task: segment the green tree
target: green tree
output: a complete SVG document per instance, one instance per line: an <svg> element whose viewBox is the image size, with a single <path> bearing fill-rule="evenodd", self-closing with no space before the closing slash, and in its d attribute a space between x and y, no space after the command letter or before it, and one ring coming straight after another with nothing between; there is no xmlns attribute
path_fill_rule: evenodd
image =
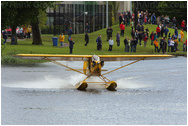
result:
<svg viewBox="0 0 188 126"><path fill-rule="evenodd" d="M119 2L117 1L109 1L109 5L112 5L112 10L114 15L115 21L117 21L117 17L116 16L118 12L119 6Z"/></svg>
<svg viewBox="0 0 188 126"><path fill-rule="evenodd" d="M169 15L169 16L172 21L173 17L176 17L176 19L179 23L179 25L181 24L182 20L186 20L187 22L187 1L163 1L159 2L159 3L157 8L159 12L163 15Z"/></svg>
<svg viewBox="0 0 188 126"><path fill-rule="evenodd" d="M2 15L1 16L1 20L2 22L1 27L4 29L8 27L11 27L12 29L12 35L14 35L16 39L15 44L17 44L17 39L16 30L17 26L20 26L27 23L29 21L27 17L24 15L28 15L26 14L30 12L28 10L23 7L27 6L23 3L25 2L21 2L7 1L2 1L1 4L1 11ZM12 42L11 40L11 44L13 44Z"/></svg>
<svg viewBox="0 0 188 126"><path fill-rule="evenodd" d="M42 44L42 42L39 27L39 15L41 11L46 11L47 7L53 7L54 3L53 1L20 1L2 1L1 4L1 8L2 16L1 14L2 22L2 28L5 28L10 26L12 29L12 35L16 36L16 43L17 45L16 27L28 24L31 24L32 28L33 39L33 43L31 44L40 45Z"/></svg>
<svg viewBox="0 0 188 126"><path fill-rule="evenodd" d="M46 25L47 17L47 13L44 11L40 11L39 14L38 18L39 20L39 25L40 29L41 27L45 27Z"/></svg>
<svg viewBox="0 0 188 126"><path fill-rule="evenodd" d="M32 29L33 40L32 44L37 45L42 45L42 41L39 27L39 19L40 13L45 12L48 7L53 7L55 5L54 2L50 1L29 1L28 3L31 7L29 9L30 13L28 15L31 23Z"/></svg>

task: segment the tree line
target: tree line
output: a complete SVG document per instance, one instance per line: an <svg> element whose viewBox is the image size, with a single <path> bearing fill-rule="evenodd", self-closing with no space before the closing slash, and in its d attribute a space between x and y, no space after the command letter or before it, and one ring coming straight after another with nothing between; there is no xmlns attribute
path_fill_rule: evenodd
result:
<svg viewBox="0 0 188 126"><path fill-rule="evenodd" d="M37 45L41 45L42 43L41 36L39 28L39 18L40 12L45 12L48 6L49 7L54 7L54 1L2 1L1 4L1 25L2 29L6 29L7 27L11 27L12 31L12 36L13 34L16 38L15 44L17 44L17 39L16 30L17 26L30 25L31 25L32 29L33 40L32 44ZM11 43L12 45L12 40Z"/></svg>

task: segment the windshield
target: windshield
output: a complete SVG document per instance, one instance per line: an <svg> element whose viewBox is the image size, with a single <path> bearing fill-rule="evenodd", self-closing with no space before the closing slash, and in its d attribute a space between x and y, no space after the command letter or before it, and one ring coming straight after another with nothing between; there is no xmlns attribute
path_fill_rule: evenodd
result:
<svg viewBox="0 0 188 126"><path fill-rule="evenodd" d="M96 56L98 55L93 55L92 60L93 61L100 61L100 57Z"/></svg>

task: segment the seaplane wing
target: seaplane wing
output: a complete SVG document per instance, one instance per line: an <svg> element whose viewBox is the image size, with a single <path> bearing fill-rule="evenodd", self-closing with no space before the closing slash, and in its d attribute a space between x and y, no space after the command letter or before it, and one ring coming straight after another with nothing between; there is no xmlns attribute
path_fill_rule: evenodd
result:
<svg viewBox="0 0 188 126"><path fill-rule="evenodd" d="M143 60L152 60L168 58L173 57L173 55L64 55L46 54L18 54L13 57L15 57L27 59L41 59L48 60L56 64L67 68L70 70L83 74L87 76L83 81L79 82L75 85L76 88L80 90L84 90L87 88L88 84L89 83L99 83L106 86L104 87L109 90L115 90L116 86L117 88L117 84L115 81L111 81L105 77L103 76L105 75L113 72L140 61ZM132 62L115 69L108 72L102 74L101 71L103 71L102 68L104 65L104 61L123 61L126 60L135 60ZM56 61L56 60L75 61L84 61L83 66L83 72L80 71L80 69L74 69L61 63ZM85 81L92 76L96 76L100 78L103 82L91 82Z"/></svg>
<svg viewBox="0 0 188 126"><path fill-rule="evenodd" d="M53 60L57 60L72 61L88 61L89 59L93 57L93 55L62 55L58 54L60 55L52 54L18 54L14 56L16 57L26 59L45 59L49 58ZM163 59L173 57L173 55L98 55L99 58L100 56L100 61L118 61L133 60L137 60L141 59L146 60L152 60Z"/></svg>
<svg viewBox="0 0 188 126"><path fill-rule="evenodd" d="M154 60L168 58L173 57L173 55L99 55L99 56L102 62L103 61L118 61L133 60L137 60L141 59L146 60Z"/></svg>
<svg viewBox="0 0 188 126"><path fill-rule="evenodd" d="M52 54L18 54L13 56L16 57L24 59L38 59L40 60L49 58L53 60L57 60L72 61L87 61L90 57L91 59L92 55L68 55Z"/></svg>

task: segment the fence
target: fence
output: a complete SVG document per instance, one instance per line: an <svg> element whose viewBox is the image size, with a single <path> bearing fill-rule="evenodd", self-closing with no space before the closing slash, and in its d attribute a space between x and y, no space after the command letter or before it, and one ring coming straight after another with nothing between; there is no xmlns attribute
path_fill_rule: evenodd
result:
<svg viewBox="0 0 188 126"><path fill-rule="evenodd" d="M92 4L94 5L76 4L58 4L58 6L54 9L49 8L47 11L47 15L48 19L47 23L48 29L46 29L45 33L50 34L58 34L62 33L62 32L66 34L70 27L72 27L73 33L76 34L85 33L86 25L87 22L90 27L90 32L93 32L102 29L106 27L106 5L98 5ZM112 24L112 7L110 4L108 7L109 12L108 24L110 27ZM44 33L44 31L42 28L41 32Z"/></svg>

